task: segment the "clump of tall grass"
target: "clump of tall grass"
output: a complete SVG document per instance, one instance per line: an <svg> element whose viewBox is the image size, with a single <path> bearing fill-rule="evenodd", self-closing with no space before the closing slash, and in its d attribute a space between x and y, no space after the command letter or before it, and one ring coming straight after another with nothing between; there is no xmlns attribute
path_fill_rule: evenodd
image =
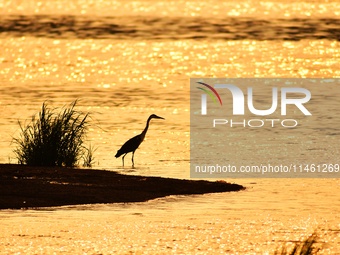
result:
<svg viewBox="0 0 340 255"><path fill-rule="evenodd" d="M73 101L68 107L64 106L59 114L55 112L56 109L51 108L44 102L41 110L38 114L33 116L31 121L27 126L23 126L19 121L21 132L20 138L14 138L14 143L18 145L14 152L20 164L24 164L34 166L61 166L72 167L78 164L80 159L87 160L86 165L90 166L93 159L93 153L92 148L86 148L84 144L89 124L88 119L90 114L75 110L77 101Z"/></svg>
<svg viewBox="0 0 340 255"><path fill-rule="evenodd" d="M285 245L279 250L278 250L273 254L276 255L314 255L318 253L320 249L321 248L316 247L316 245L318 237L316 233L314 233L301 242L296 243L290 251L289 252L286 245Z"/></svg>

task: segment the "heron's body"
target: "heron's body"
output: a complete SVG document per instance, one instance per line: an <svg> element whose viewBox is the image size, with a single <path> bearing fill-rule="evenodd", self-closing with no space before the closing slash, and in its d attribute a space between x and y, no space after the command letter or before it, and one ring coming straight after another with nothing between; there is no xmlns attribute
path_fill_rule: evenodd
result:
<svg viewBox="0 0 340 255"><path fill-rule="evenodd" d="M148 130L149 126L149 122L150 122L152 118L163 119L165 119L154 114L151 115L150 115L147 121L146 126L142 133L130 139L126 142L123 145L117 152L115 156L117 158L124 154L123 158L122 156L123 165L124 167L124 157L125 157L127 153L132 152L132 164L134 167L134 154L136 150L143 141Z"/></svg>

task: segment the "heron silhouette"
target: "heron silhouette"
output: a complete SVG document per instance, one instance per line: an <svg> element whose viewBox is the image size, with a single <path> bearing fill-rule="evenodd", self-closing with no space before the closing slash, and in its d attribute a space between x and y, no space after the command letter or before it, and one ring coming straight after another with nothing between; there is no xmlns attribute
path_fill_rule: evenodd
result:
<svg viewBox="0 0 340 255"><path fill-rule="evenodd" d="M130 139L126 142L123 145L117 152L115 156L117 158L124 154L123 158L122 156L123 167L124 165L124 157L125 157L127 153L132 152L132 166L134 166L134 154L136 150L143 141L147 132L149 127L149 123L153 118L158 119L165 119L154 114L153 114L151 115L150 115L146 123L146 126L142 133Z"/></svg>

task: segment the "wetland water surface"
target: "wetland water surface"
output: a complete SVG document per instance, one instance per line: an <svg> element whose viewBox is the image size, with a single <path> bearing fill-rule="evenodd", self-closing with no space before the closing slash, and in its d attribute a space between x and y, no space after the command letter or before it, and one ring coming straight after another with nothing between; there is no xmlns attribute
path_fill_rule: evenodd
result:
<svg viewBox="0 0 340 255"><path fill-rule="evenodd" d="M95 168L110 169L125 173L182 178L189 178L189 77L196 77L340 77L338 65L340 54L339 31L340 7L336 1L307 1L302 3L287 1L245 1L230 3L191 1L130 1L59 1L14 1L0 4L1 15L0 98L1 119L0 128L0 163L15 163L12 138L19 135L18 119L22 123L38 111L46 99L54 107L59 107L79 98L79 109L91 112L93 125L89 133L91 144L97 148L95 155ZM318 229L320 238L319 243L324 254L340 254L340 210L339 179L235 179L231 181L248 187L245 191L234 193L210 194L199 196L172 196L143 203L62 207L36 210L6 210L0 212L0 254L100 254L121 253L230 254L262 254L271 253L284 242L300 240ZM153 120L145 140L135 155L135 169L129 167L131 155L125 157L127 167L121 168L121 159L114 159L115 152L126 140L142 131L148 116L154 112L166 120ZM335 129L326 147L338 155L339 128Z"/></svg>

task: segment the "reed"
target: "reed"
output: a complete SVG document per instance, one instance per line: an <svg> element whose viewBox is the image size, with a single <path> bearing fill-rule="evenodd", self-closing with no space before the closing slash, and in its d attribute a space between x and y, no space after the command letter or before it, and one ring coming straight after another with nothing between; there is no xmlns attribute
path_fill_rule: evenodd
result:
<svg viewBox="0 0 340 255"><path fill-rule="evenodd" d="M90 167L90 169L93 165L94 161L94 155L93 155L96 150L97 149L94 149L90 144L88 148L85 148L85 152L82 156L83 162L83 166L86 167Z"/></svg>
<svg viewBox="0 0 340 255"><path fill-rule="evenodd" d="M78 164L78 161L82 158L87 160L86 164L90 166L93 159L93 153L92 148L86 148L84 144L89 124L88 121L89 113L85 113L75 110L77 102L76 100L67 107L65 105L60 113L55 112L56 109L49 108L44 101L41 111L36 115L33 116L31 122L25 127L19 122L21 133L19 138L14 138L14 143L18 145L14 152L20 164L24 164L34 166L61 166L72 167Z"/></svg>
<svg viewBox="0 0 340 255"><path fill-rule="evenodd" d="M289 251L288 250L287 245L282 246L281 249L278 250L273 254L278 255L314 255L318 253L320 249L321 248L316 247L316 245L318 237L316 233L314 233L301 242L296 243L293 248Z"/></svg>

